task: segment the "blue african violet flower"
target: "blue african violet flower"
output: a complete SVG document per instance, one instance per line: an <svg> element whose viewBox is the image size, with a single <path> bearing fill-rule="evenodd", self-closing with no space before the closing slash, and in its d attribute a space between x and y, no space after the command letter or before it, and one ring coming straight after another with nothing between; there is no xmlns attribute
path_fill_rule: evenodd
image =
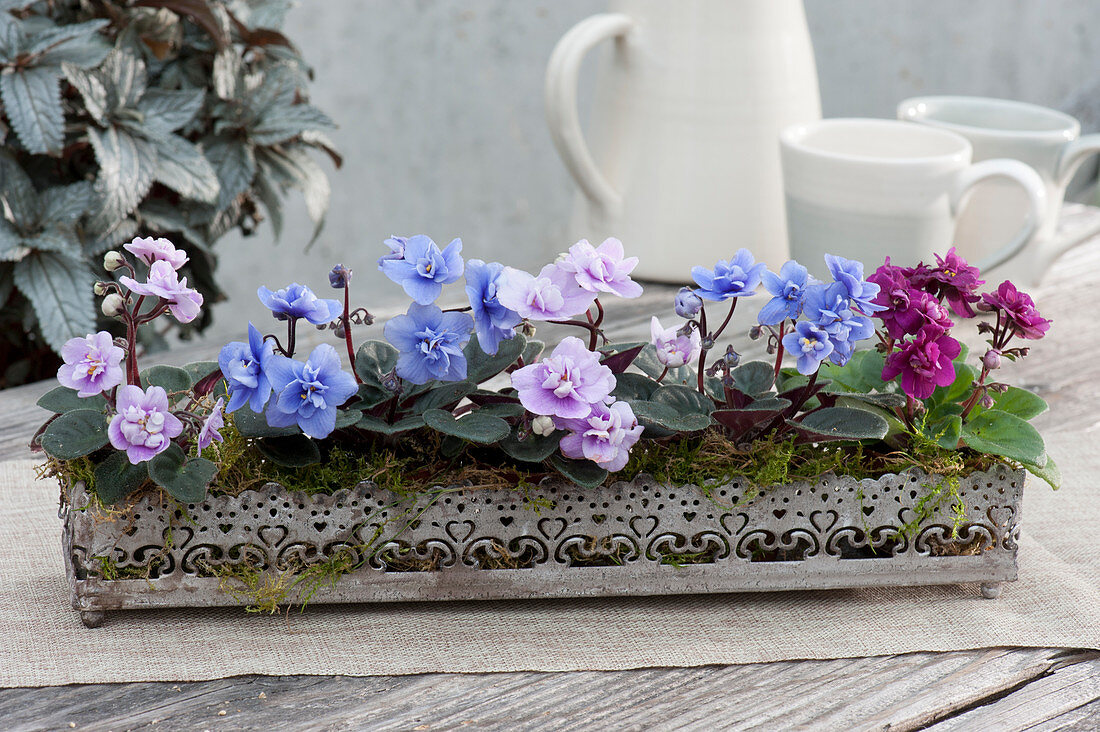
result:
<svg viewBox="0 0 1100 732"><path fill-rule="evenodd" d="M219 353L218 361L220 369L228 384L230 399L225 412L232 412L247 403L254 412L261 413L270 396L272 388L270 381L264 371L265 365L272 356L273 352L272 344L265 341L253 324L249 322L248 333L248 343L232 342L224 346Z"/></svg>
<svg viewBox="0 0 1100 732"><path fill-rule="evenodd" d="M389 278L402 286L408 296L420 305L429 305L437 299L442 290L442 285L456 281L463 275L464 265L461 257L462 241L456 237L443 251L427 236L417 235L407 239L397 248L391 243L392 254L379 259L379 269Z"/></svg>
<svg viewBox="0 0 1100 732"><path fill-rule="evenodd" d="M377 260L380 269L384 260L399 260L404 258L405 248L409 240L406 237L393 236L383 241L391 250L389 254L384 255Z"/></svg>
<svg viewBox="0 0 1100 732"><path fill-rule="evenodd" d="M337 408L357 392L358 388L355 378L343 370L336 350L330 344L321 344L314 349L305 363L278 355L272 356L264 367L275 393L266 413L268 424L274 427L287 427L297 424L306 436L321 439L329 435L335 427Z"/></svg>
<svg viewBox="0 0 1100 732"><path fill-rule="evenodd" d="M764 325L775 325L788 318L797 319L801 313L806 287L815 281L808 273L807 268L792 260L785 263L777 274L765 270L761 278L762 285L774 296L763 307L758 316L758 322Z"/></svg>
<svg viewBox="0 0 1100 732"><path fill-rule="evenodd" d="M386 340L400 352L396 367L398 376L414 384L423 384L431 380L456 381L465 379L467 374L467 363L462 349L470 339L474 323L470 315L459 312L443 312L436 306L413 303L405 315L398 315L387 322L383 329Z"/></svg>
<svg viewBox="0 0 1100 732"><path fill-rule="evenodd" d="M823 329L812 323L805 321L801 321L796 324L794 331L785 335L782 342L785 349L797 357L796 366L799 373L807 376L817 372L822 361L832 353L834 348L829 336Z"/></svg>
<svg viewBox="0 0 1100 732"><path fill-rule="evenodd" d="M693 318L697 315L703 304L701 299L689 287L684 287L679 290L674 299L674 307L676 314L683 318Z"/></svg>
<svg viewBox="0 0 1100 732"><path fill-rule="evenodd" d="M871 301L879 294L880 288L878 284L864 280L864 267L861 262L834 255L826 254L824 258L827 266L835 281L843 285L850 300L862 312L867 315L887 309L883 306Z"/></svg>
<svg viewBox="0 0 1100 732"><path fill-rule="evenodd" d="M804 313L807 319L819 327L828 334L833 349L829 357L832 362L838 365L846 365L852 354L855 342L871 337L875 329L869 318L852 310L847 287L842 281L828 284L814 284L807 289L804 301Z"/></svg>
<svg viewBox="0 0 1100 732"><path fill-rule="evenodd" d="M318 298L309 288L292 282L288 287L273 292L269 288L261 286L256 292L260 300L272 312L276 319L283 320L304 318L312 324L319 325L330 322L342 313L343 306L336 300Z"/></svg>
<svg viewBox="0 0 1100 732"><path fill-rule="evenodd" d="M756 264L752 254L746 249L742 248L734 256L732 260L718 260L713 271L700 266L692 267L692 278L699 287L694 291L700 298L713 301L723 301L735 297L750 296L755 294L754 288L760 283L762 274L766 271L766 264Z"/></svg>
<svg viewBox="0 0 1100 732"><path fill-rule="evenodd" d="M471 259L465 264L466 290L471 307L471 311L480 347L486 354L495 355L499 348L500 340L511 340L515 336L514 328L523 320L520 316L500 303L497 298L498 283L503 274L504 268L502 264L494 262L488 264L481 260Z"/></svg>

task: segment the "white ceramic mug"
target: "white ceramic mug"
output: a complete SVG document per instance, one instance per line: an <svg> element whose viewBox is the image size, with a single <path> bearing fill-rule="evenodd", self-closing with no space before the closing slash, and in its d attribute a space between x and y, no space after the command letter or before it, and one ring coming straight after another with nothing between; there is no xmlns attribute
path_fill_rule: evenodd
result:
<svg viewBox="0 0 1100 732"><path fill-rule="evenodd" d="M895 264L934 263L934 254L943 255L953 244L957 218L968 192L978 182L995 177L1010 179L1027 193L1029 213L1022 226L978 266L988 268L1006 260L1022 249L1043 225L1046 209L1046 188L1038 173L1018 160L1000 159L971 163L972 147L964 137L949 131L892 120L860 119L830 119L784 129L780 141L791 255L816 274L824 276L823 254L830 253L861 260L871 271L889 255Z"/></svg>
<svg viewBox="0 0 1100 732"><path fill-rule="evenodd" d="M898 118L955 132L967 138L972 145L976 161L998 158L1013 158L1030 165L1042 178L1048 194L1045 224L1020 256L997 268L993 274L998 279L1010 278L1020 284L1035 285L1056 258L1067 249L1087 239L1096 229L1058 232L1057 226L1067 186L1082 162L1100 150L1100 134L1080 135L1080 123L1069 115L1044 107L1015 101L961 96L936 96L907 99L897 109ZM1001 181L986 181L976 187L960 220L956 240L960 253L975 261L987 257L1023 219L1024 199L1018 188Z"/></svg>

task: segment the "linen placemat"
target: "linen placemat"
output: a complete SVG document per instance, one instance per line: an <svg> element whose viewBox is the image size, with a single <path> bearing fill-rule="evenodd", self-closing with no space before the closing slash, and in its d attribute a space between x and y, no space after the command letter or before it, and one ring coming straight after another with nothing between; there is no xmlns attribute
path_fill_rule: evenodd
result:
<svg viewBox="0 0 1100 732"><path fill-rule="evenodd" d="M599 670L837 658L1003 646L1100 648L1100 557L1094 536L1100 521L1099 461L1095 435L1053 435L1050 450L1064 471L1064 487L1056 493L1039 481L1030 482L1025 496L1018 582L1006 584L1001 599L982 600L974 586L668 597L465 603L414 603L316 607L284 616L248 614L239 609L112 611L102 628L86 629L70 606L63 568L55 484L35 480L32 461L0 462L0 686L43 686L73 683L206 680L244 674L388 675L433 672L475 672Z"/></svg>

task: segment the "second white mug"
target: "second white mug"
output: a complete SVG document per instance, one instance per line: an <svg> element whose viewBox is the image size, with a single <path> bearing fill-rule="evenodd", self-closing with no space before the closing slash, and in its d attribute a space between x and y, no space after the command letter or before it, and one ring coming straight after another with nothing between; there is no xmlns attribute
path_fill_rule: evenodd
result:
<svg viewBox="0 0 1100 732"><path fill-rule="evenodd" d="M823 258L826 253L862 260L871 270L888 255L897 264L933 263L935 254L943 255L953 244L958 216L969 191L977 182L996 177L1012 180L1027 194L1028 215L1022 226L977 265L984 270L1011 258L1025 247L1042 227L1046 213L1046 187L1036 171L1018 160L998 159L972 163L972 147L964 137L950 131L891 120L863 119L830 119L786 128L781 135L780 142L791 256L823 277Z"/></svg>

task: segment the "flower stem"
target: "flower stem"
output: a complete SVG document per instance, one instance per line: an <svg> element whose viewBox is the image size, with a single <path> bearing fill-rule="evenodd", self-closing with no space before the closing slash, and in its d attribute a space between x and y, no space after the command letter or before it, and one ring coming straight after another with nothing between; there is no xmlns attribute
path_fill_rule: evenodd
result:
<svg viewBox="0 0 1100 732"><path fill-rule="evenodd" d="M669 366L665 365L663 370L659 376L655 381L660 384L667 375L669 371Z"/></svg>
<svg viewBox="0 0 1100 732"><path fill-rule="evenodd" d="M285 351L287 357L292 358L295 350L296 328L297 318L291 317L288 320L288 338L287 347Z"/></svg>
<svg viewBox="0 0 1100 732"><path fill-rule="evenodd" d="M548 321L554 324L579 327L584 329L589 332L589 350L594 351L599 337L602 334L596 324L574 319L575 320L558 320Z"/></svg>
<svg viewBox="0 0 1100 732"><path fill-rule="evenodd" d="M705 396L704 373L707 350L705 343L700 350L699 360L697 372L697 385L699 393ZM706 341L708 337L705 306L701 306L699 313L699 332L702 340Z"/></svg>
<svg viewBox="0 0 1100 732"><path fill-rule="evenodd" d="M724 320L720 326L711 337L715 340L723 333L732 318L738 302L738 298L733 298L731 302L730 308Z"/></svg>
<svg viewBox="0 0 1100 732"><path fill-rule="evenodd" d="M773 373L773 381L777 383L780 374L784 352L783 338L785 333L785 325L786 321L785 319L779 323L779 330L777 338L778 346L777 344L776 355Z"/></svg>
<svg viewBox="0 0 1100 732"><path fill-rule="evenodd" d="M345 278L344 288L344 299L343 320L344 338L349 358L349 363L357 383L362 385L363 381L355 369L355 351L351 331L349 281L350 278Z"/></svg>

